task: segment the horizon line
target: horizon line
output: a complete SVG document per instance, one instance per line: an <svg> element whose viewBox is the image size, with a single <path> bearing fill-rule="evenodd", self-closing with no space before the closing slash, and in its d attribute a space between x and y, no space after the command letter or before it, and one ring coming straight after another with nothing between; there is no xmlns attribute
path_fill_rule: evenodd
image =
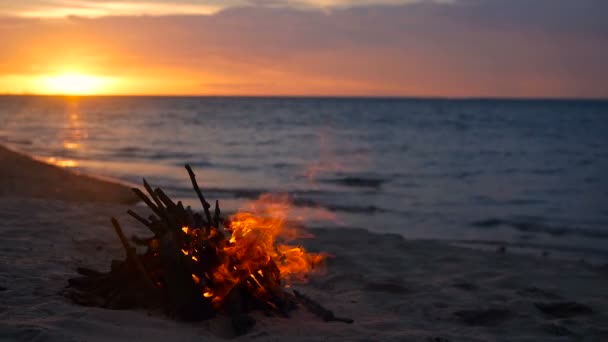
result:
<svg viewBox="0 0 608 342"><path fill-rule="evenodd" d="M435 100L456 101L460 100L477 101L575 101L581 101L604 102L608 101L608 97L580 97L524 96L520 97L516 96L450 96L428 95L420 95L416 96L410 95L320 95L299 94L295 95L281 94L264 95L240 94L46 94L24 93L20 94L14 93L0 93L0 97L53 97L76 98L110 97L173 98L261 98L307 99L384 99L407 100Z"/></svg>

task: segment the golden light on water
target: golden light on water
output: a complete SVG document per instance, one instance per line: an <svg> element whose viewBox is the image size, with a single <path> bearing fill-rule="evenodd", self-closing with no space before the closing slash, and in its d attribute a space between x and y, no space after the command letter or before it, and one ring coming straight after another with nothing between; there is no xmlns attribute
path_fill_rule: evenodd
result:
<svg viewBox="0 0 608 342"><path fill-rule="evenodd" d="M77 143L73 142L64 142L64 148L70 150L74 150L79 148L81 146Z"/></svg>
<svg viewBox="0 0 608 342"><path fill-rule="evenodd" d="M78 166L78 165L77 161L70 159L63 159L54 157L50 157L46 159L46 162L50 164L65 168L73 168Z"/></svg>
<svg viewBox="0 0 608 342"><path fill-rule="evenodd" d="M76 159L52 156L40 159L50 164L64 168L76 168L80 166L80 163L77 158L86 150L86 139L88 136L85 125L81 121L81 112L79 108L79 99L76 97L69 99L66 103L63 130L62 143L64 150L69 151L70 155Z"/></svg>
<svg viewBox="0 0 608 342"><path fill-rule="evenodd" d="M114 78L86 74L82 73L64 73L61 74L39 77L37 84L38 91L45 94L68 95L93 95L105 93L111 91L116 82Z"/></svg>

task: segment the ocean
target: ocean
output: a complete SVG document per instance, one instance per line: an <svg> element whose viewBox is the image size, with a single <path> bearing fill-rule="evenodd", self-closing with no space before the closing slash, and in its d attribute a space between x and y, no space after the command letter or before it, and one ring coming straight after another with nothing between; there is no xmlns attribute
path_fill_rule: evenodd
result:
<svg viewBox="0 0 608 342"><path fill-rule="evenodd" d="M608 102L596 101L402 99L358 98L250 98L228 97L74 97L0 96L0 143L74 171L115 178L138 185L143 177L172 196L198 207L183 165L190 162L208 199L218 199L225 212L235 211L266 192L288 194L293 204L293 221L306 227L359 228L385 233L396 233L410 239L441 239L460 245L496 249L502 246L520 252L608 261Z"/></svg>

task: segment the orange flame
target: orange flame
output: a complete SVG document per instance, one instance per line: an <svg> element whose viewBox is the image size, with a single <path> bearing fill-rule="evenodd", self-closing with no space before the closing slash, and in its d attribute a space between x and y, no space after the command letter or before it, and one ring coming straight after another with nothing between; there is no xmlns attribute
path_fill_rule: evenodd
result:
<svg viewBox="0 0 608 342"><path fill-rule="evenodd" d="M287 281L296 280L304 280L306 275L312 271L314 267L322 262L323 258L322 254L309 253L305 251L303 247L281 243L303 237L296 228L287 226L287 219L291 204L286 195L263 194L257 201L250 204L248 208L231 217L230 222L230 229L232 233L230 241L233 245L225 248L229 255L246 257L241 260L248 260L274 261L279 270L281 278Z"/></svg>
<svg viewBox="0 0 608 342"><path fill-rule="evenodd" d="M282 286L290 287L292 281L305 281L310 273L316 270L326 257L322 254L306 252L303 247L285 243L297 238L308 237L300 234L295 228L289 227L287 219L290 206L287 196L265 194L241 211L230 217L225 230L231 235L218 251L222 259L212 273L204 276L214 280L209 285L196 274L192 274L193 281L201 288L203 297L210 298L217 306L237 284L245 284L260 296L266 295L266 290ZM198 263L200 256L195 256L198 249L182 245L182 254L189 257L194 264ZM203 230L183 227L182 231L188 239L196 242ZM212 238L221 233L214 227L205 238Z"/></svg>

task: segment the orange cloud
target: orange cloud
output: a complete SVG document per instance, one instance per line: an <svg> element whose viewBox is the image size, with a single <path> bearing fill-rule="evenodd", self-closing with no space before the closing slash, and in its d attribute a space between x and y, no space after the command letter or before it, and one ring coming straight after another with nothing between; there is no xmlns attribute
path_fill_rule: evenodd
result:
<svg viewBox="0 0 608 342"><path fill-rule="evenodd" d="M482 2L463 0L450 4L428 1L405 5L337 8L328 13L323 11L268 7L246 7L224 10L212 15L158 16L130 16L89 18L39 19L6 17L0 19L0 93L44 92L37 82L42 78L72 76L71 80L108 79L114 80L96 88L97 93L114 94L309 95L469 96L476 97L608 97L608 71L604 61L608 59L608 46L603 43L608 35L608 24L587 7L590 0L517 0L528 5L527 11L513 11L506 0ZM571 28L564 34L562 15L569 14ZM70 90L71 85L54 87ZM544 11L551 4L552 12Z"/></svg>

